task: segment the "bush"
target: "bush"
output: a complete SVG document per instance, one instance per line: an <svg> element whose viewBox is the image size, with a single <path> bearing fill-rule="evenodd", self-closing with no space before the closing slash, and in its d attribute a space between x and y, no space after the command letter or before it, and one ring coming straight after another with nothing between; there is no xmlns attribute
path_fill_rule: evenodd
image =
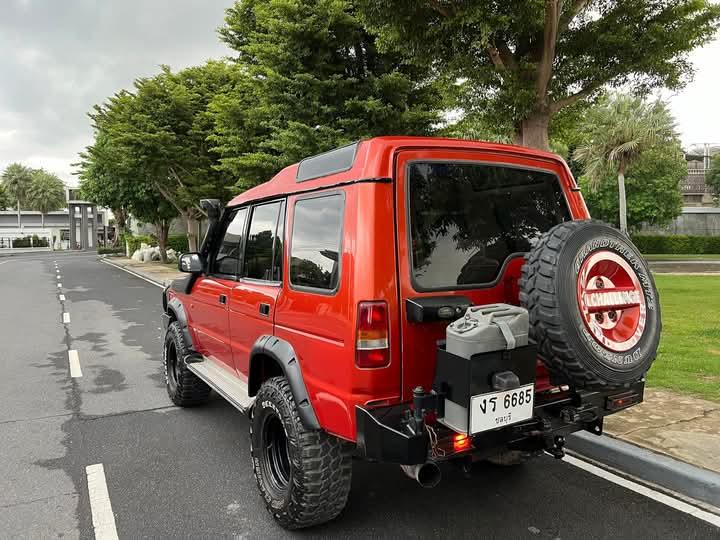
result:
<svg viewBox="0 0 720 540"><path fill-rule="evenodd" d="M140 245L144 243L150 246L156 246L157 242L153 240L150 236L146 235L137 235L137 236L126 234L125 239L129 247L129 251L131 256L137 250L142 246Z"/></svg>
<svg viewBox="0 0 720 540"><path fill-rule="evenodd" d="M720 236L700 236L678 235L638 235L631 238L640 251L645 254L720 254Z"/></svg>
<svg viewBox="0 0 720 540"><path fill-rule="evenodd" d="M187 235L181 234L177 235L169 235L167 243L167 249L172 249L179 253L186 253L189 251Z"/></svg>
<svg viewBox="0 0 720 540"><path fill-rule="evenodd" d="M49 247L49 243L47 238L41 238L36 235L32 235L32 238L30 235L21 238L17 238L13 240L12 247L17 248L44 247Z"/></svg>

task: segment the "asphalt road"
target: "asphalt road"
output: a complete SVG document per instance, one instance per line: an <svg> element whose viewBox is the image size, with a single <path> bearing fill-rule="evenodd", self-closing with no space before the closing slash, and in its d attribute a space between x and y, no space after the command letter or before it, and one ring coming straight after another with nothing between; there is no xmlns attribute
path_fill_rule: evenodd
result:
<svg viewBox="0 0 720 540"><path fill-rule="evenodd" d="M94 538L86 466L102 463L119 538L258 538L291 536L273 523L260 500L250 466L247 420L219 398L202 408L182 410L172 407L165 391L161 367L160 288L82 254L47 254L0 259L0 397L0 538ZM563 462L542 458L516 470L477 465L470 478L451 468L444 471L443 482L434 490L423 490L393 466L355 462L350 503L340 520L296 535L322 537L624 538L719 538L720 532L709 524ZM83 377L71 378L67 350L77 350ZM70 323L63 324L63 313L69 313Z"/></svg>

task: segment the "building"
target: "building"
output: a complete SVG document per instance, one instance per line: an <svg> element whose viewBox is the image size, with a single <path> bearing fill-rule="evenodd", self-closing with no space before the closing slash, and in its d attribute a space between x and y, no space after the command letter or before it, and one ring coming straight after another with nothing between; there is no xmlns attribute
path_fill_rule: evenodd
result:
<svg viewBox="0 0 720 540"><path fill-rule="evenodd" d="M688 166L688 175L681 184L681 189L683 197L683 207L714 207L716 205L713 199L711 188L706 184L706 175L710 168L713 156L720 151L720 146L705 143L701 145L693 145L690 150L686 153L686 159Z"/></svg>
<svg viewBox="0 0 720 540"><path fill-rule="evenodd" d="M114 228L108 223L112 216L107 209L99 208L92 202L80 200L78 190L74 188L66 188L67 208L62 210L48 213L43 217L40 212L23 210L18 214L17 210L0 211L0 250L21 246L25 248L30 247L28 243L37 244L39 239L40 246L60 250L74 249L85 250L95 250L100 246L106 245L114 239Z"/></svg>

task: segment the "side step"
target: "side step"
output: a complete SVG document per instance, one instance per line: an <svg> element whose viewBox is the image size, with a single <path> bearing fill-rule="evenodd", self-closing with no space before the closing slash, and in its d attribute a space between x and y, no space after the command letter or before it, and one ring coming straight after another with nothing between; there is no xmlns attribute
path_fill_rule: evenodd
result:
<svg viewBox="0 0 720 540"><path fill-rule="evenodd" d="M229 373L225 368L217 365L217 363L205 357L204 361L187 363L188 369L206 383L214 390L235 407L242 412L247 412L253 404L254 399L248 395L248 388L245 382Z"/></svg>

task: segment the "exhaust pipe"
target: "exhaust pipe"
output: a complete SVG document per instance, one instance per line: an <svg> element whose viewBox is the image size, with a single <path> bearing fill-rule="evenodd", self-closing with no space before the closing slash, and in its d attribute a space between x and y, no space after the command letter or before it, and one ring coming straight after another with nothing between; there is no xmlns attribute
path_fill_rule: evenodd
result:
<svg viewBox="0 0 720 540"><path fill-rule="evenodd" d="M432 488L438 485L441 479L441 471L437 464L433 462L426 462L426 463L414 465L401 465L400 467L407 476L417 481L423 488Z"/></svg>

